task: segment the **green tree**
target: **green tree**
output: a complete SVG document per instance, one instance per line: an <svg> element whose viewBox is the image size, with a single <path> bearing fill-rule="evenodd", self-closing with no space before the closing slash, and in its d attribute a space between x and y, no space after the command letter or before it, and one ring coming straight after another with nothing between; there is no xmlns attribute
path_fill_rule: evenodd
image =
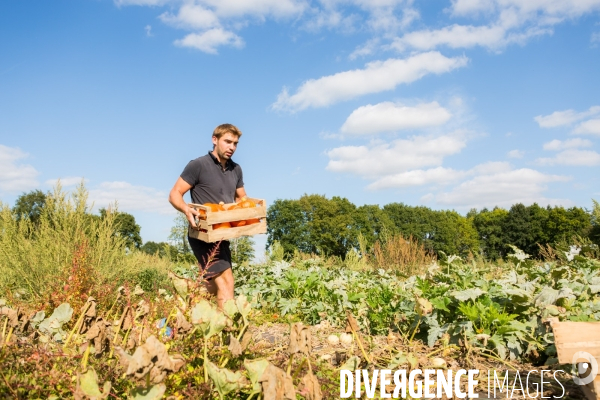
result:
<svg viewBox="0 0 600 400"><path fill-rule="evenodd" d="M592 209L590 217L592 228L591 228L589 236L592 241L598 245L600 245L600 203L592 198L593 205L593 209Z"/></svg>
<svg viewBox="0 0 600 400"><path fill-rule="evenodd" d="M141 234L140 236L141 229L140 225L137 224L134 216L128 213L117 211L115 217L115 229L117 234L125 239L126 245L129 249L140 248L142 244ZM100 217L105 218L107 213L106 209L102 208L100 211Z"/></svg>
<svg viewBox="0 0 600 400"><path fill-rule="evenodd" d="M357 228L363 236L366 242L368 252L370 250L377 240L385 241L386 237L392 237L396 230L394 224L387 213L377 205L364 205L357 208L354 217Z"/></svg>
<svg viewBox="0 0 600 400"><path fill-rule="evenodd" d="M48 194L45 193L39 190L33 190L33 191L20 195L16 200L12 211L15 215L17 220L20 220L26 218L30 220L36 225L39 221L42 210L46 204Z"/></svg>
<svg viewBox="0 0 600 400"><path fill-rule="evenodd" d="M171 230L168 240L171 246L169 248L171 260L175 262L196 263L197 261L189 245L188 238L188 232L189 222L183 213L178 213L174 221L174 225Z"/></svg>
<svg viewBox="0 0 600 400"><path fill-rule="evenodd" d="M436 216L435 212L427 207L421 206L414 207L406 205L402 203L391 203L384 206L383 209L393 223L395 230L400 233L405 237L412 236L423 244L428 251L435 251L435 247L434 243L436 234Z"/></svg>
<svg viewBox="0 0 600 400"><path fill-rule="evenodd" d="M344 198L336 197L329 199L321 195L304 195L299 200L276 200L269 208L267 213L268 227L268 233L267 247L271 247L276 240L283 248L286 255L292 255L296 249L302 252L344 257L349 250L358 246L358 226L354 217L356 206Z"/></svg>
<svg viewBox="0 0 600 400"><path fill-rule="evenodd" d="M441 250L448 255L455 254L464 257L470 254L477 254L479 251L479 240L477 231L473 225L472 220L461 215L455 211L439 211L435 213L435 233L432 239L432 243L434 251L439 254Z"/></svg>
<svg viewBox="0 0 600 400"><path fill-rule="evenodd" d="M593 228L592 226L591 215L581 208L577 207L566 209L563 207L555 207L549 210L547 219L544 228L548 236L547 243L570 242L575 236L588 236Z"/></svg>
<svg viewBox="0 0 600 400"><path fill-rule="evenodd" d="M509 214L507 210L496 207L491 211L485 208L478 213L475 211L470 212L470 216L473 220L473 224L478 233L480 249L484 257L490 260L502 259L506 254L507 249L506 244L506 236L503 228L505 221Z"/></svg>
<svg viewBox="0 0 600 400"><path fill-rule="evenodd" d="M254 242L251 238L247 236L236 238L230 240L230 251L231 249L232 262L239 265L250 262L254 256Z"/></svg>
<svg viewBox="0 0 600 400"><path fill-rule="evenodd" d="M295 249L305 253L310 253L310 246L308 234L308 229L306 216L302 209L298 200L282 200L278 199L268 208L267 213L267 242L266 247L269 248L277 241L284 251L285 255L292 255Z"/></svg>

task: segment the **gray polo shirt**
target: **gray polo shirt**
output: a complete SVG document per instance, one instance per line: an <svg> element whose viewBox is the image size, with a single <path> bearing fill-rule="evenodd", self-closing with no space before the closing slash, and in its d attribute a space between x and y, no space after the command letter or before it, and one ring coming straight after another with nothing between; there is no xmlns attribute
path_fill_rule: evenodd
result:
<svg viewBox="0 0 600 400"><path fill-rule="evenodd" d="M235 193L236 189L244 186L243 180L243 176L241 167L230 159L226 163L225 169L211 152L210 150L207 155L198 158L189 162L181 174L182 179L193 187L190 191L192 203L198 204L223 202L232 204L235 200Z"/></svg>

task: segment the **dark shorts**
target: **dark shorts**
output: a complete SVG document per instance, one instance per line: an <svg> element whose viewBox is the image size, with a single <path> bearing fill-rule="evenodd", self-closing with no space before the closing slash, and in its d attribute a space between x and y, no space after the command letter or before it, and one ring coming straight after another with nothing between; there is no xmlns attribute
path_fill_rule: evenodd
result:
<svg viewBox="0 0 600 400"><path fill-rule="evenodd" d="M194 254L199 263L200 270L205 270L205 278L209 279L232 267L231 262L230 242L225 240L213 243L207 243L198 239L188 237L188 240ZM208 260L211 258L212 253L212 260ZM207 269L207 263L209 264Z"/></svg>

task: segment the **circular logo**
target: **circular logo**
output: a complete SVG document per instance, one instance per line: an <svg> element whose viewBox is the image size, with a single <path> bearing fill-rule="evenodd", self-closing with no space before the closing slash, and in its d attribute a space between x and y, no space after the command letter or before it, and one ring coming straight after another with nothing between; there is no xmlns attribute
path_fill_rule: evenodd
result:
<svg viewBox="0 0 600 400"><path fill-rule="evenodd" d="M587 371L591 367L589 375L584 378L580 378L579 376L575 376L573 379L576 384L581 385L585 385L593 381L598 374L598 363L596 359L590 354L586 352L580 351L574 354L572 360L573 367L577 370L579 375L581 375ZM584 359L589 362L584 362L576 363L580 359Z"/></svg>

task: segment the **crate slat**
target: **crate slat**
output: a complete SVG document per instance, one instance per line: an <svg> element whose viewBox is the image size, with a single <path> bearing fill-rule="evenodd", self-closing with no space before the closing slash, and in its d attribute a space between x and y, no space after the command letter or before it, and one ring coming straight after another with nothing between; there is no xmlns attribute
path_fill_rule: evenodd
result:
<svg viewBox="0 0 600 400"><path fill-rule="evenodd" d="M258 223L239 227L223 228L206 232L202 232L195 230L190 227L188 231L189 236L209 243L221 240L226 240L244 236L248 236L258 234L262 234L267 232L267 227L266 220L263 220Z"/></svg>

